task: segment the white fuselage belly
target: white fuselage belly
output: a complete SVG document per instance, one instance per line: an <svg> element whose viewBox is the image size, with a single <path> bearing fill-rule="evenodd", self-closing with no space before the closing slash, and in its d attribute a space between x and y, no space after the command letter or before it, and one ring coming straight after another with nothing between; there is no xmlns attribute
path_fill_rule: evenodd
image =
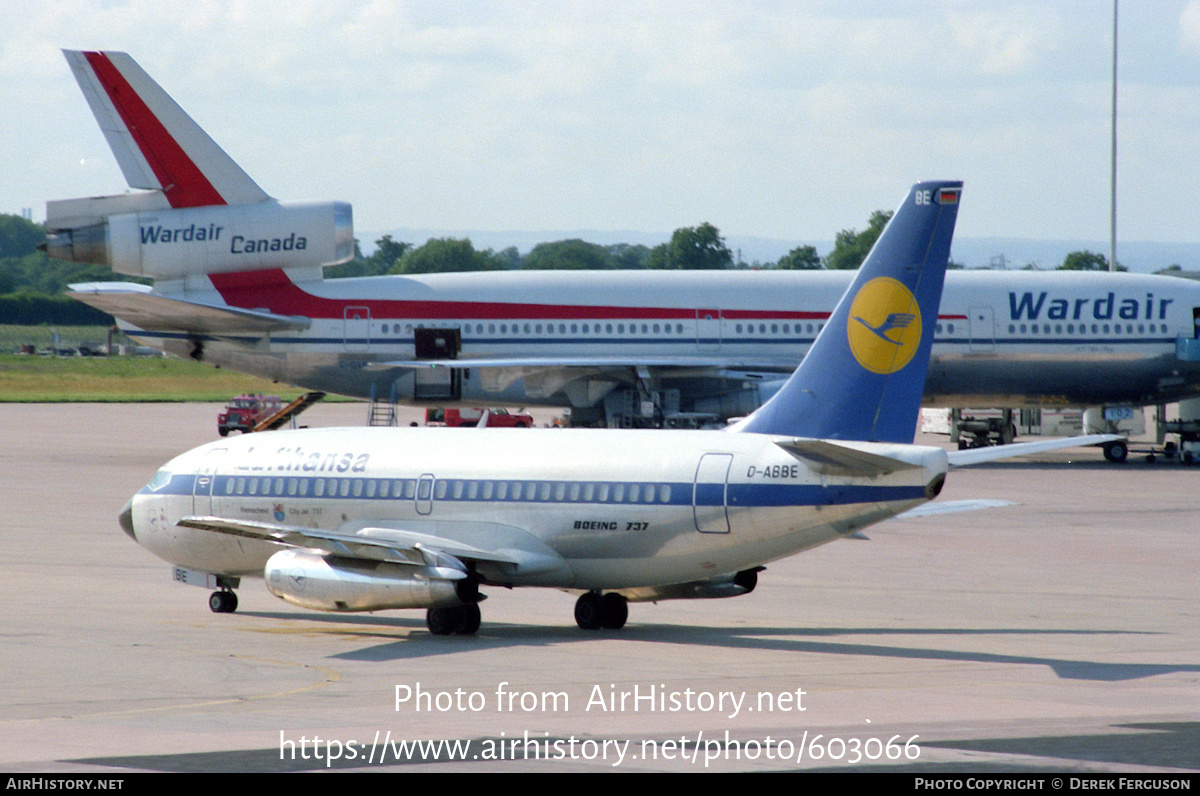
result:
<svg viewBox="0 0 1200 796"><path fill-rule="evenodd" d="M216 574L258 576L279 545L177 527L180 517L207 515L312 528L386 535L388 527L458 539L464 544L503 546L496 534L529 535L565 561L566 568L514 576L499 568L479 568L490 582L586 589L615 589L707 579L814 547L927 500L925 488L946 466L941 449L845 443L921 465L871 480L818 476L766 436L717 432L645 433L622 437L622 451L612 451L606 431L572 430L440 429L336 429L246 437L213 443L168 463L171 479L143 489L133 504L139 542L173 564ZM420 464L411 464L410 451L421 451Z"/></svg>

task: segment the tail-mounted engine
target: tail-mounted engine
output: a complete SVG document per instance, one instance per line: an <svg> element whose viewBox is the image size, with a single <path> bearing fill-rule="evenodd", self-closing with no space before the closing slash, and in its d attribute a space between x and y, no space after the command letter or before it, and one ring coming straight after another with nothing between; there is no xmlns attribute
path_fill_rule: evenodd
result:
<svg viewBox="0 0 1200 796"><path fill-rule="evenodd" d="M285 203L272 200L260 203L182 208L159 207L156 193L49 202L47 206L48 237L42 248L51 256L64 260L108 265L122 274L159 279L180 279L194 275L262 270L273 268L309 268L335 265L349 261L355 255L351 206L345 202Z"/></svg>

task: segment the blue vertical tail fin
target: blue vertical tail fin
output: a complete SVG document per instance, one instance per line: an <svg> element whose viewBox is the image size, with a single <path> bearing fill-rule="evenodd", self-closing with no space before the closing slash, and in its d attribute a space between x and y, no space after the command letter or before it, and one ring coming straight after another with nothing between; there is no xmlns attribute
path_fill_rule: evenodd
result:
<svg viewBox="0 0 1200 796"><path fill-rule="evenodd" d="M738 431L829 439L911 443L914 437L962 185L961 180L917 183L892 217L801 364L777 394L734 429Z"/></svg>

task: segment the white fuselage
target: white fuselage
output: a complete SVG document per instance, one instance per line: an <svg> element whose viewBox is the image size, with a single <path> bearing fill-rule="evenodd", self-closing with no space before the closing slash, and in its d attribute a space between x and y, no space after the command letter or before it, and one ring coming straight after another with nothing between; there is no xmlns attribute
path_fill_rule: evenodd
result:
<svg viewBox="0 0 1200 796"><path fill-rule="evenodd" d="M280 432L215 442L173 459L132 501L132 520L138 542L173 564L218 575L261 576L266 559L283 548L276 544L178 527L180 517L204 516L353 533L386 540L389 527L498 551L511 549L559 563L524 573L493 564L479 566L485 583L588 589L623 589L710 579L814 547L924 502L932 496L946 468L946 454L939 448L847 442L846 446L909 462L914 467L874 478L819 476L766 435L717 432L628 432L620 436L621 450L613 450L613 432L586 430L371 428Z"/></svg>
<svg viewBox="0 0 1200 796"><path fill-rule="evenodd" d="M212 288L177 294L199 302L262 310L311 320L307 330L228 340L216 336L204 343L204 361L316 389L385 400L396 383L399 399L421 402L424 372L395 367L419 356L421 330L454 330L456 359L497 361L496 367L467 368L449 401L470 405L592 405L644 363L659 386L680 388L686 409L737 382L741 373L788 373L799 363L854 274L850 272L510 272L298 281L281 278L271 287L244 287L219 275L211 276ZM1200 369L1194 351L1177 355L1196 336L1195 313L1200 311L1200 284L1170 277L1127 274L950 271L947 275L925 393L925 402L940 405L1082 405L1167 402L1200 394ZM186 334L141 332L138 337L180 355L195 354L195 340ZM725 379L725 387L714 388L712 379Z"/></svg>

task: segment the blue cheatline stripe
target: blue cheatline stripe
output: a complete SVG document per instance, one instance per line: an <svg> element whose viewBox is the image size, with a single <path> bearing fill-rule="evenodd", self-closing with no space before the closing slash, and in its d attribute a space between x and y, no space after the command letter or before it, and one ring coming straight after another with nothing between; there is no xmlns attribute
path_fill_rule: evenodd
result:
<svg viewBox="0 0 1200 796"><path fill-rule="evenodd" d="M597 481L552 481L509 479L436 479L432 495L419 498L441 503L632 505L648 506L655 505L693 506L721 506L727 495L729 507L742 508L856 504L925 499L924 486L819 485L778 483L720 483ZM253 498L294 501L339 500L411 502L417 499L418 478L386 478L276 475L246 476L217 475L211 495L212 499ZM173 474L168 482L157 489L143 488L139 494L192 496L196 487L196 474ZM629 499L636 488L637 500ZM470 484L476 484L473 497Z"/></svg>
<svg viewBox="0 0 1200 796"><path fill-rule="evenodd" d="M464 345L559 345L564 346L625 344L642 347L648 344L674 345L691 351L697 344L716 345L733 350L742 345L774 345L792 347L811 345L815 338L809 334L803 337L757 338L734 336L710 339L599 338L591 337L567 338L463 338ZM1070 346L1089 345L1174 345L1179 335L1136 335L1122 337L1101 337L1070 335L1051 337L1009 337L1001 335L973 338L962 336L949 337L943 336L935 337L933 345L994 345L1005 346L1028 345ZM271 335L272 344L285 345L306 344L339 347L347 345L372 345L380 348L382 353L390 348L411 348L413 341L394 337L350 338L281 336ZM186 333L139 331L131 334L139 338L170 340L193 340L198 336ZM207 341L232 340L252 342L261 338L247 335L199 335L200 339Z"/></svg>

